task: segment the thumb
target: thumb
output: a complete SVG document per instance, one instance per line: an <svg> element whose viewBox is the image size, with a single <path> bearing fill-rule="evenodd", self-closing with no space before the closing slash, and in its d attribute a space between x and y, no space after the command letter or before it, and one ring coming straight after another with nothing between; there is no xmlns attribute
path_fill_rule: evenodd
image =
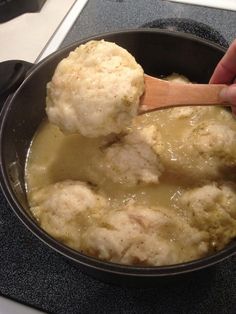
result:
<svg viewBox="0 0 236 314"><path fill-rule="evenodd" d="M222 91L220 93L220 98L224 101L229 103L234 106L235 105L236 107L236 84L232 84L234 85L231 85L222 89Z"/></svg>

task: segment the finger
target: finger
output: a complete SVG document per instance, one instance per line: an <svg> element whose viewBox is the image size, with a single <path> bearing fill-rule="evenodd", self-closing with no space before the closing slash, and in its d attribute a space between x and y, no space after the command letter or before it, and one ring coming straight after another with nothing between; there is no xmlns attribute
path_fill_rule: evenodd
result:
<svg viewBox="0 0 236 314"><path fill-rule="evenodd" d="M226 87L221 91L220 95L220 98L224 101L236 106L236 84L232 85L228 86L230 87Z"/></svg>
<svg viewBox="0 0 236 314"><path fill-rule="evenodd" d="M210 83L217 84L221 83L222 84L231 84L236 75L236 40L234 40L234 41L229 48L224 56L218 64L214 71L214 72L210 80Z"/></svg>

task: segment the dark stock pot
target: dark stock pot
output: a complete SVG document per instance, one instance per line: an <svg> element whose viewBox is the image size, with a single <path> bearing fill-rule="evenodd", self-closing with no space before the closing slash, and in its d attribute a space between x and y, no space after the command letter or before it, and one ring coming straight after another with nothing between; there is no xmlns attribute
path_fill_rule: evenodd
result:
<svg viewBox="0 0 236 314"><path fill-rule="evenodd" d="M59 61L68 55L71 50L91 39L103 39L114 42L128 50L144 68L145 73L153 75L166 75L176 72L184 75L192 81L203 83L207 83L216 65L225 53L225 49L218 45L188 34L156 29L156 30L141 29L103 34L77 42L52 54L38 64L31 67L22 83L15 93L9 96L4 105L1 114L0 139L1 152L0 159L1 183L4 194L15 213L30 231L47 245L78 264L83 271L99 279L117 284L140 285L152 285L171 278L179 278L188 277L196 271L206 268L223 260L236 253L236 241L232 242L222 250L210 256L194 261L170 266L144 267L128 266L101 261L73 250L57 241L40 228L30 213L26 195L24 176L24 170L27 153L30 143L40 123L45 116L45 108L46 84L50 80ZM14 69L17 75L7 78L12 82L11 87L4 94L11 92L17 85L17 81L23 78L23 74L29 69L29 64L17 63Z"/></svg>

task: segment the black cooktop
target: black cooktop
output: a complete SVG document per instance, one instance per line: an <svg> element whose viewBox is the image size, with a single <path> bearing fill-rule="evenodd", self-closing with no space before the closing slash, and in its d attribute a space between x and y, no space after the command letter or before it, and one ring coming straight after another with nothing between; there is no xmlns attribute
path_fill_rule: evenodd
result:
<svg viewBox="0 0 236 314"><path fill-rule="evenodd" d="M50 249L29 232L13 213L0 191L0 294L12 298L50 313L166 313L233 314L236 310L236 256L231 258L184 281L180 281L163 284L159 284L154 288L137 289L112 286L94 279L82 273L79 266ZM224 28L233 25L236 38L236 12L227 12L218 10L174 4L159 0L151 0L147 2L140 0L135 1L127 0L90 0L83 12L64 41L63 46L87 36L107 31L133 27L156 27L188 32L218 43L226 48L231 38L232 29L227 33Z"/></svg>
<svg viewBox="0 0 236 314"><path fill-rule="evenodd" d="M177 32L181 32L190 34L194 34L194 35L209 41L211 41L224 47L227 48L229 45L225 38L220 34L220 32L216 30L212 27L204 23L196 21L191 19L183 18L164 18L160 19L157 19L144 24L140 27L145 28L155 28L164 29Z"/></svg>

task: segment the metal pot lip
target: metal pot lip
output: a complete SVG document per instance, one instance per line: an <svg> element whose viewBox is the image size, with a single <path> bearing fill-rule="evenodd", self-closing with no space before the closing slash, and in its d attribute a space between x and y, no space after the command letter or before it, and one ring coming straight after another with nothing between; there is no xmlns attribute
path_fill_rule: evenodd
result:
<svg viewBox="0 0 236 314"><path fill-rule="evenodd" d="M124 265L107 262L85 255L70 248L62 244L53 238L37 225L35 221L28 215L26 211L17 200L14 193L10 187L10 183L8 182L7 173L3 163L4 153L2 149L0 149L0 172L1 175L0 182L2 190L8 202L15 213L28 229L47 245L66 257L82 265L100 271L120 275L140 277L156 277L175 276L191 272L205 268L215 264L227 258L236 253L236 243L234 243L228 247L210 256L201 259L179 264L167 266L157 266L149 267ZM73 48L90 40L102 39L114 35L121 35L141 33L154 33L183 38L190 40L199 42L202 44L207 45L224 53L226 49L216 44L200 38L193 35L165 30L157 29L131 29L121 31L98 34L71 44L55 52L43 60L33 67L29 74L10 100L6 102L1 112L0 141L0 148L2 147L3 134L5 124L7 120L8 110L13 102L19 91L22 87L38 69L57 55L67 51L69 52Z"/></svg>
<svg viewBox="0 0 236 314"><path fill-rule="evenodd" d="M45 58L35 65L35 67L42 64L46 62L52 58L56 55L65 51L69 51L68 52L76 47L76 45L80 45L86 43L87 41L94 40L100 40L104 38L105 39L108 37L115 35L125 35L143 33L150 34L154 33L155 34L159 34L166 35L171 37L175 37L184 38L191 41L198 42L203 45L206 45L221 51L223 53L225 53L227 49L218 44L215 43L205 39L199 37L193 34L186 33L178 31L174 31L165 29L151 28L129 28L131 29L127 29L110 32L100 33L81 39L70 44L54 52Z"/></svg>

